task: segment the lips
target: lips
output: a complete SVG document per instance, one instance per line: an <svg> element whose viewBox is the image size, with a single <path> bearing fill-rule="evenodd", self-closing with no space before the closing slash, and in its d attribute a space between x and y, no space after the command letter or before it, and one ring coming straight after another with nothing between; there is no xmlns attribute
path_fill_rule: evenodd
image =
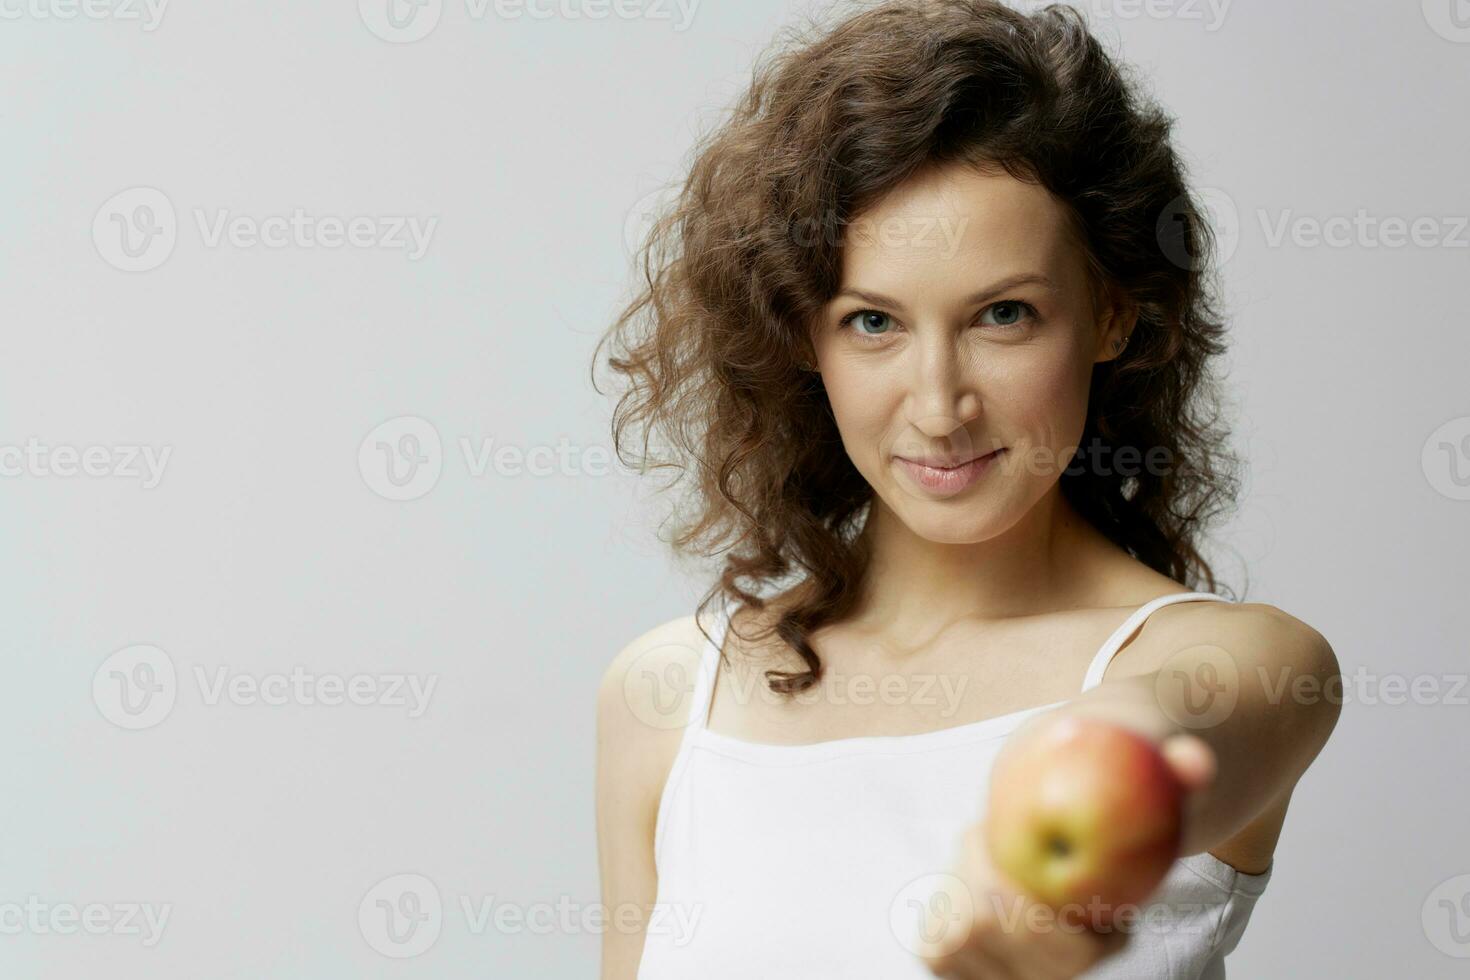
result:
<svg viewBox="0 0 1470 980"><path fill-rule="evenodd" d="M950 456L906 455L897 455L897 459L903 460L933 469L956 469L1000 451L998 449L987 453L975 453L960 457Z"/></svg>
<svg viewBox="0 0 1470 980"><path fill-rule="evenodd" d="M895 465L906 475L910 482L928 496L943 498L956 495L972 485L991 468L996 458L1005 451L1004 447L954 466L934 466L908 458L899 456L894 457ZM920 457L931 459L935 457Z"/></svg>

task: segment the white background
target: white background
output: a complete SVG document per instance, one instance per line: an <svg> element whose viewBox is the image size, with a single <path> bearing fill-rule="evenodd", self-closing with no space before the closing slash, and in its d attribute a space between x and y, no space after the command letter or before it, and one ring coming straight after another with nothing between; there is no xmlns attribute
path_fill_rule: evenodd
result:
<svg viewBox="0 0 1470 980"><path fill-rule="evenodd" d="M0 447L107 448L97 476L25 462L1 476L0 906L168 905L170 918L155 946L128 932L0 934L0 976L138 978L588 977L597 966L595 929L473 929L459 901L590 907L598 901L592 798L594 691L607 659L637 633L692 610L708 579L669 560L655 533L663 508L607 457L609 402L587 382L592 345L628 294L641 201L680 174L689 147L747 80L752 58L806 7L783 0L704 0L688 19L670 2L631 16L502 16L449 0L395 40L379 3L176 3L151 27L141 3L94 17L62 0L0 0L0 258L5 342L0 364ZM1470 891L1466 842L1468 690L1447 696L1467 669L1470 431L1470 260L1467 187L1470 6L1459 0L1365 4L1239 0L1221 13L1185 1L1089 5L1099 34L1141 68L1171 111L1195 180L1236 211L1240 236L1225 269L1234 332L1229 383L1249 472L1240 513L1222 533L1218 568L1246 600L1275 603L1326 634L1354 685L1335 738L1296 792L1271 884L1230 967L1237 976L1460 977L1470 945L1446 940L1447 906ZM299 209L306 218L437 221L421 257L397 247L210 243L199 220L261 222ZM299 668L315 676L436 679L425 711L394 704L269 704L200 687L198 675L263 679ZM412 959L383 956L358 920L386 878L423 875L444 905L432 943ZM407 501L358 452L376 426L408 416L441 438L438 480ZM141 644L161 650L176 675L162 719L132 731L107 686L137 665L108 657ZM1436 221L1438 243L1385 246L1373 228L1339 247L1271 233L1278 223L1354 216ZM159 191L174 214L175 242L132 261L121 252L114 195L139 187ZM461 441L571 451L539 477L508 463L474 475ZM1386 675L1437 683L1429 703L1370 703ZM157 485L131 474L117 446L170 452ZM378 433L393 448L411 428Z"/></svg>

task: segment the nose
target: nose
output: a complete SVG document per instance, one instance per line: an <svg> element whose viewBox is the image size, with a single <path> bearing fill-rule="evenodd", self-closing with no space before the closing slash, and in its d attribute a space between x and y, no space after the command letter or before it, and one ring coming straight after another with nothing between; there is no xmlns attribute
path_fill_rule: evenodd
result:
<svg viewBox="0 0 1470 980"><path fill-rule="evenodd" d="M908 420L928 438L938 440L946 438L956 429L966 425L979 415L980 399L971 368L952 336L931 336L914 346L914 361L910 384Z"/></svg>

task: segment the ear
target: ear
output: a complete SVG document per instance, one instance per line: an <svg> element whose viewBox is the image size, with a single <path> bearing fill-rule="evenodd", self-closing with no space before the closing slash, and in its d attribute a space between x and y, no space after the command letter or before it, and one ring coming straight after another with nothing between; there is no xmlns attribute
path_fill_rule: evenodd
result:
<svg viewBox="0 0 1470 980"><path fill-rule="evenodd" d="M1115 288L1109 288L1104 293L1097 307L1094 359L1094 364L1113 360L1120 356L1136 325L1138 316L1138 308L1127 295Z"/></svg>

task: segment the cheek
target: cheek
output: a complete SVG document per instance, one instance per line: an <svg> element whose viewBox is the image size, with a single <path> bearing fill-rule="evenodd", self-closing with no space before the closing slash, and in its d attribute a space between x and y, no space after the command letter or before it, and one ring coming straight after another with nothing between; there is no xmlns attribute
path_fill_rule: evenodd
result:
<svg viewBox="0 0 1470 980"><path fill-rule="evenodd" d="M886 452L908 428L904 423L904 385L874 364L844 363L841 357L832 359L824 369L822 377L844 451L855 469L874 487L884 486L891 478L885 467Z"/></svg>
<svg viewBox="0 0 1470 980"><path fill-rule="evenodd" d="M997 371L986 399L987 410L994 405L993 414L1000 417L1010 428L1001 432L1035 446L1044 446L1059 450L1076 444L1085 424L1089 389L1090 373L1071 351L1059 349L1054 351L1033 350Z"/></svg>
<svg viewBox="0 0 1470 980"><path fill-rule="evenodd" d="M863 447L872 444L874 436L885 431L895 413L895 406L889 403L889 387L879 378L867 372L839 368L826 370L822 378L836 423L850 454L858 459L865 451Z"/></svg>

